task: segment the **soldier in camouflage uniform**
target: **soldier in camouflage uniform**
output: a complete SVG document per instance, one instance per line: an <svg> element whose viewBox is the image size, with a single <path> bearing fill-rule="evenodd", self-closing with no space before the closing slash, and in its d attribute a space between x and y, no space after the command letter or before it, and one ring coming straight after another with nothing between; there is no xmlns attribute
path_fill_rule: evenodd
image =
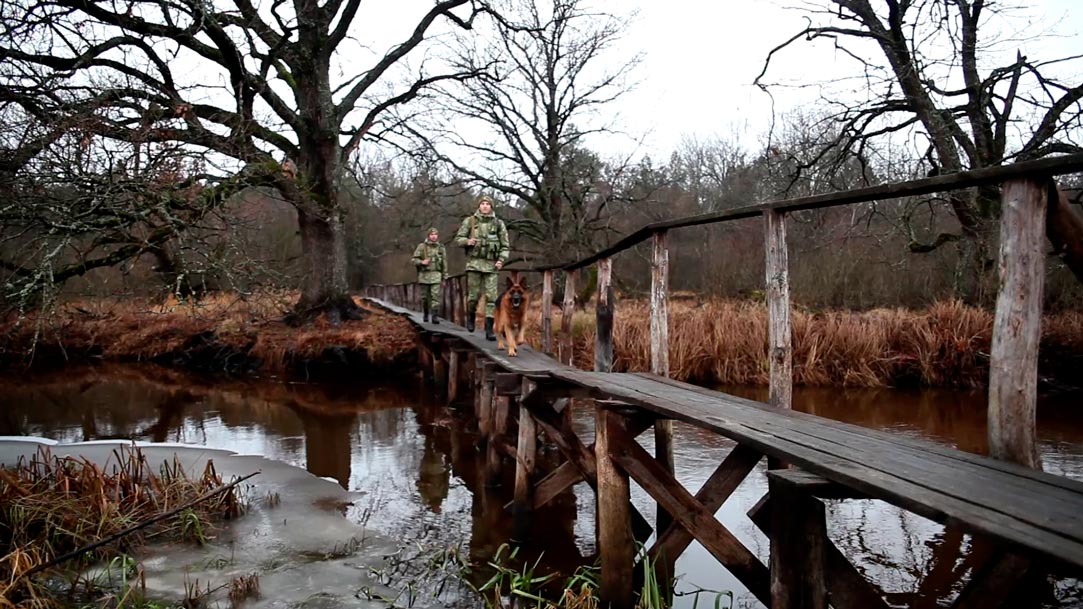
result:
<svg viewBox="0 0 1083 609"><path fill-rule="evenodd" d="M439 241L439 231L435 228L430 228L425 241L417 246L412 257L412 261L418 271L418 281L422 290L422 297L424 321L430 321L430 311L432 324L438 324L441 300L441 284L447 277L447 259L445 247Z"/></svg>
<svg viewBox="0 0 1083 609"><path fill-rule="evenodd" d="M509 253L509 243L506 226L493 212L493 199L483 195L478 201L478 210L463 221L456 235L456 244L465 248L466 256L467 298L466 327L469 332L474 332L477 304L483 288L485 299L485 331L487 340L496 340L493 330L495 303L497 296L497 278L498 272L507 260Z"/></svg>

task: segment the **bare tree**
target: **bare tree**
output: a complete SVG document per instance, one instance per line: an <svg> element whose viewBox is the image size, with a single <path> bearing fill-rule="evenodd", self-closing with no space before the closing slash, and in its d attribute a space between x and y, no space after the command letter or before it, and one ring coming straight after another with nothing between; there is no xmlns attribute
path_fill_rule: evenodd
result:
<svg viewBox="0 0 1083 609"><path fill-rule="evenodd" d="M500 19L494 20L495 35L464 40L457 52L460 72L488 71L489 77L442 84L438 104L443 110L423 129L413 131L431 155L449 164L454 171L485 189L502 194L514 205L522 205L526 211L508 226L536 243L544 260L570 256L583 245L582 237L607 228L607 208L614 200L604 181L626 164L608 165L588 150L585 140L591 135L614 130L611 119L603 113L606 106L628 90L630 74L638 62L638 57L613 62L609 57L626 26L626 19L591 10L585 0L553 0L547 4L528 0L509 0Z"/></svg>
<svg viewBox="0 0 1083 609"><path fill-rule="evenodd" d="M1079 152L1083 83L1065 83L1052 75L1067 62L1078 68L1080 56L1042 61L1017 55L1013 61L991 68L997 23L1010 23L1008 6L988 0L833 0L804 3L810 25L771 51L756 82L766 90L773 86L764 79L776 55L802 41L831 40L838 54L855 61L855 76L845 82L845 90L825 94L824 103L831 109L829 119L842 135L832 145L855 154L834 156L841 159L867 159L866 148L874 141L893 137L896 143L906 138L924 148L923 157L930 175L974 169L1056 153ZM987 277L993 265L991 250L1000 200L995 186L974 191L949 193L947 203L959 222L959 232L942 232L927 242L911 241L912 252L930 251L946 243L959 242L965 248L971 267L970 276ZM1083 218L1059 197L1053 197L1048 234L1078 278L1083 279ZM971 299L983 300L985 281L980 281L968 290ZM867 90L864 100L855 93Z"/></svg>
<svg viewBox="0 0 1083 609"><path fill-rule="evenodd" d="M17 0L3 4L4 29L0 34L0 57L5 65L0 99L17 103L43 126L28 144L14 148L23 156L56 141L57 136L76 128L90 136L118 142L176 144L202 151L210 162L243 168L247 184L273 187L296 209L303 254L303 285L296 312L302 320L325 312L332 322L359 312L348 294L343 208L340 201L343 166L365 138L378 138L387 126L381 122L390 109L410 101L434 83L471 76L430 62L403 82L394 81L395 71L440 22L468 30L482 7L473 0L441 0L431 5L405 39L360 68L351 67L364 49L351 43L351 26L358 17L361 0L280 0L259 7L248 0L212 3L197 0L130 0L122 3L91 0Z"/></svg>

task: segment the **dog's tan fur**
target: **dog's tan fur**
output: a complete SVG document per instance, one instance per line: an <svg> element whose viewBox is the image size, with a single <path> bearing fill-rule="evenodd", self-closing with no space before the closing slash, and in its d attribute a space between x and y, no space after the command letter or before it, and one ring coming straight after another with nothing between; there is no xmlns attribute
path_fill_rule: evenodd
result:
<svg viewBox="0 0 1083 609"><path fill-rule="evenodd" d="M526 290L526 285L517 272L507 279L507 287L497 298L494 316L494 330L496 334L498 349L504 349L506 343L509 356L517 356L517 346L524 343L525 328L529 303L529 294ZM520 294L521 298L519 306L514 306L511 295L516 293Z"/></svg>

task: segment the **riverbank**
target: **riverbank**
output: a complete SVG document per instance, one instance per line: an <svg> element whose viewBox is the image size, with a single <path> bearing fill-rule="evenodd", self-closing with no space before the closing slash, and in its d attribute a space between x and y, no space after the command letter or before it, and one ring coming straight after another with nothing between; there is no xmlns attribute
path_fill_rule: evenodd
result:
<svg viewBox="0 0 1083 609"><path fill-rule="evenodd" d="M297 329L281 321L297 294L282 292L244 298L223 293L191 303L101 299L68 303L50 315L8 319L0 325L0 368L53 367L81 361L147 361L183 369L236 374L271 374L305 378L409 373L416 369L415 333L407 321L357 300L367 311L364 319L331 326L319 322ZM861 311L815 311L797 308L793 311L794 383L805 386L982 388L987 384L993 313L948 300L920 309L884 308ZM705 385L767 385L768 379L766 307L761 303L677 295L670 302L670 373L675 379ZM1057 312L1044 317L1039 375L1045 388L1079 387L1078 371L1083 365L1083 312ZM614 327L616 371L649 371L649 304L640 298L620 301ZM573 315L574 365L586 369L592 368L595 334L594 311L589 307ZM540 304L534 302L526 339L537 349L540 344ZM554 329L560 328L560 312L555 310Z"/></svg>
<svg viewBox="0 0 1083 609"><path fill-rule="evenodd" d="M321 321L299 328L287 325L282 319L297 295L288 291L248 297L225 293L207 297L195 302L181 302L171 299L164 303L135 299L100 299L69 302L51 313L6 319L0 326L0 366L45 368L89 361L149 362L192 370L238 374L264 373L301 377L370 374L377 375L414 366L414 331L408 322L356 300L367 311L363 318L332 326Z"/></svg>

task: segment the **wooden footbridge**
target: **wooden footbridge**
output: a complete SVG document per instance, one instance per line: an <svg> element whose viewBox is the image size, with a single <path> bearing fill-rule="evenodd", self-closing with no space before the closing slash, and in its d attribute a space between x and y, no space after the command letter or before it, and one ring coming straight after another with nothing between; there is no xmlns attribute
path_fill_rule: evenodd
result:
<svg viewBox="0 0 1083 609"><path fill-rule="evenodd" d="M482 449L487 452L487 478L496 482L505 463L515 463L515 485L511 513L523 531L531 513L574 485L585 481L597 494L602 599L613 607L630 608L634 605L636 544L656 535L646 554L664 576L672 576L675 559L696 539L764 604L774 609L888 607L875 582L868 582L827 536L823 499L871 498L885 501L995 544L997 550L961 584L952 607L999 607L1029 573L1083 574L1083 483L1039 471L1036 455L1034 413L1046 202L1055 193L1050 176L1083 170L1083 154L754 207L646 226L605 251L568 265L534 270L543 273L542 352L524 347L514 359L456 323L428 324L417 311L417 289L408 285L370 286L366 296L372 303L405 317L417 327L419 356L452 403L472 393ZM1003 182L1000 282L990 376L990 446L993 457L978 456L927 442L830 420L790 410L791 368L785 214L799 210L926 193ZM769 405L667 379L668 342L666 230L757 215L765 218L771 380ZM610 282L611 256L649 237L654 244L651 304L652 373L612 373L614 299ZM737 444L698 491L687 490L673 475L672 421L679 421L734 440ZM763 458L768 459L768 493L748 514L770 539L770 560L766 565L713 515ZM571 368L571 318L576 269L598 263L597 333L594 371ZM596 411L595 438L582 439L572 430L570 399L589 398ZM558 447L565 461L550 472L536 471L538 432ZM553 271L565 272L565 294L558 342L554 343L552 309ZM629 480L635 480L657 503L657 515L642 515L630 502ZM461 283L447 285L444 308L457 323L464 320ZM657 452L651 456L634 438L653 427Z"/></svg>

